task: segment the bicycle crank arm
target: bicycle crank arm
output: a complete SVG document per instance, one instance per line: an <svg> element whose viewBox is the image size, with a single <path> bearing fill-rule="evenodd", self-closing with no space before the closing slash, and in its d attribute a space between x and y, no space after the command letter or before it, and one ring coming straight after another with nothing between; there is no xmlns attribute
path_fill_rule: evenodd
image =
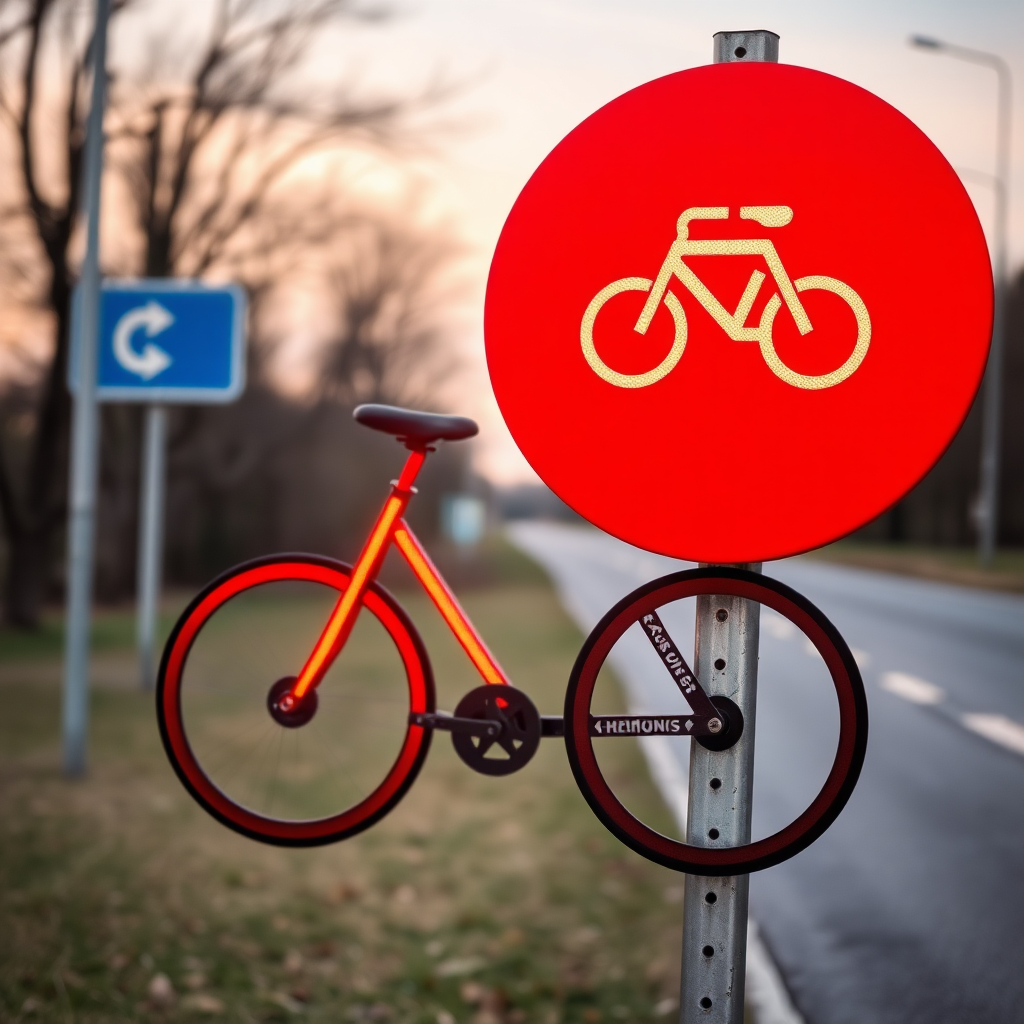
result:
<svg viewBox="0 0 1024 1024"><path fill-rule="evenodd" d="M445 712L429 713L414 713L409 714L409 724L431 729L495 739L502 733L502 726L500 722L493 720L457 717Z"/></svg>
<svg viewBox="0 0 1024 1024"><path fill-rule="evenodd" d="M564 737L565 733L564 724L564 720L562 716L546 716L541 716L541 737Z"/></svg>
<svg viewBox="0 0 1024 1024"><path fill-rule="evenodd" d="M743 733L743 717L738 707L728 698L716 695L708 700L715 714L711 715L588 715L588 732L590 737L630 736L634 737L658 735L694 737L701 745L713 750L723 750L733 745Z"/></svg>
<svg viewBox="0 0 1024 1024"><path fill-rule="evenodd" d="M637 621L693 712L692 721L692 729L696 729L699 721L710 722L716 720L716 709L706 692L688 665L656 612L652 610ZM688 734L694 734L691 730Z"/></svg>
<svg viewBox="0 0 1024 1024"><path fill-rule="evenodd" d="M599 737L615 736L664 735L687 736L716 734L722 730L722 721L717 718L708 718L691 715L602 715L598 716L590 715L588 731L590 736Z"/></svg>

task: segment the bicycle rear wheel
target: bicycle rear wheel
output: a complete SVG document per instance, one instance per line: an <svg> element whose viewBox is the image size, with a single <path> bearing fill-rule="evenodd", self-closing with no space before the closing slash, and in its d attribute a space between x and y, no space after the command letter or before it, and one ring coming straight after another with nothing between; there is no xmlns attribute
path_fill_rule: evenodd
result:
<svg viewBox="0 0 1024 1024"><path fill-rule="evenodd" d="M792 589L771 578L743 570L717 567L679 572L650 582L619 601L589 635L573 667L565 701L565 738L570 764L579 788L598 817L624 844L651 860L675 870L707 876L745 874L778 864L807 847L832 824L850 797L858 779L866 751L868 721L866 697L857 664L839 632L817 607ZM834 760L820 791L793 821L769 837L740 846L715 848L693 846L664 835L637 819L615 794L601 770L590 729L591 706L599 673L614 645L642 617L681 600L699 595L727 595L758 602L789 620L806 636L826 665L839 703L838 742ZM678 699L676 687L665 675L666 698ZM664 715L673 707L667 702ZM603 743L622 740L598 739Z"/></svg>
<svg viewBox="0 0 1024 1024"><path fill-rule="evenodd" d="M428 752L432 731L408 724L409 712L430 713L436 708L430 661L416 629L392 596L376 582L367 589L355 630L316 691L311 713L286 720L273 714L273 693L301 669L340 594L349 586L351 567L331 559L309 555L284 555L255 560L235 567L207 586L181 615L164 649L157 689L158 722L166 752L182 783L206 810L225 825L251 838L281 846L313 846L341 840L364 830L388 813L412 785Z"/></svg>

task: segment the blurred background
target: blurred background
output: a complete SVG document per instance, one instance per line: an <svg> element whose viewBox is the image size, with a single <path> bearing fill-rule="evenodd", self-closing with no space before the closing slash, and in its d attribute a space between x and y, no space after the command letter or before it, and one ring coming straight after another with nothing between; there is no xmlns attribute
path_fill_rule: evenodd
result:
<svg viewBox="0 0 1024 1024"><path fill-rule="evenodd" d="M170 409L162 637L199 585L243 558L290 549L353 558L404 455L394 440L354 425L351 410L369 400L474 416L481 436L432 455L410 515L504 667L548 715L561 712L567 675L586 632L623 593L680 565L591 532L534 476L502 424L483 365L482 308L489 260L506 215L535 166L572 127L618 93L665 73L710 62L713 32L764 27L781 34L781 60L836 74L871 90L915 120L958 170L994 243L997 110L993 69L907 44L915 33L1002 57L1014 80L997 556L987 568L977 561L982 399L934 470L902 502L844 542L769 569L820 603L849 640L870 689L873 738L864 778L848 810L819 846L754 881L754 911L802 1016L750 1018L813 1024L1021 1020L1019 864L1024 753L1024 598L896 579L894 572L1024 593L1024 6L1013 0L727 0L177 0L116 0L112 24L100 265L107 277L190 277L242 283L250 297L248 388L234 405ZM61 777L59 732L70 401L66 386L70 299L83 255L81 184L92 4L83 0L0 0L0 1021L223 1019L508 1024L667 1019L678 1010L681 878L623 850L582 802L559 744L546 743L529 769L502 781L471 774L440 738L413 794L373 830L341 845L305 852L260 847L226 830L193 805L162 756L150 695L140 689L133 634L143 409L103 405L89 774L81 785ZM790 791L794 773L771 774L800 736L788 707L816 708L798 687L825 677L784 621L764 617L764 721L784 722L760 748L759 785ZM684 754L658 795L644 750L629 741L609 752L606 770L623 799L663 832L677 827L669 808L685 803ZM391 564L384 572L425 637L437 672L440 707L451 708L478 678L424 596ZM610 714L637 703L626 659L601 696ZM258 621L269 641L293 639L284 614ZM954 283L956 253L935 253L935 273ZM372 748L384 733L368 726L357 739ZM372 655L362 695L375 699ZM857 573L836 561L889 572Z"/></svg>
<svg viewBox="0 0 1024 1024"><path fill-rule="evenodd" d="M108 276L194 276L243 282L251 297L249 390L228 409L175 409L170 438L166 573L169 584L195 584L242 558L277 549L307 549L351 557L382 487L373 469L394 448L350 425L350 409L360 401L379 401L467 413L484 424L480 441L436 456L416 511L421 529L437 533L444 495L467 493L488 502L488 518L556 509L508 437L488 389L482 353L481 307L489 257L505 215L531 171L563 134L600 104L645 79L709 60L711 34L724 26L762 22L782 34L782 59L839 74L877 93L917 121L957 168L992 236L996 125L995 78L990 69L907 46L913 31L1004 55L1016 74L1023 17L1017 5L991 0L966 8L955 3L733 4L721 10L662 0L475 4L452 0L390 5L328 0L284 4L191 2L169 7L152 2L117 4L111 43L112 81L101 259ZM86 98L83 62L91 15L89 5L61 0L27 0L3 5L0 297L0 491L5 621L30 628L62 589L69 400L64 386L69 300L82 252L79 176ZM976 540L981 416L977 407L938 466L909 496L859 535L874 542L967 548ZM1024 543L1024 289L1019 270L1024 251L1024 170L1014 155L1010 179L1008 312L1002 426L1000 544ZM133 589L141 424L140 409L109 404L105 407L97 594L105 601L129 598ZM940 256L935 273L952 273Z"/></svg>

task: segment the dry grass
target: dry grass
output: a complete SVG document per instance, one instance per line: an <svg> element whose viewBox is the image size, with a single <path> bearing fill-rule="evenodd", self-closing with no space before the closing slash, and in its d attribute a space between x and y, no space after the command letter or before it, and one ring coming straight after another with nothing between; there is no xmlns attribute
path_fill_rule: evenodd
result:
<svg viewBox="0 0 1024 1024"><path fill-rule="evenodd" d="M91 770L87 781L69 784L58 774L59 666L52 623L48 639L0 642L0 1020L74 1022L136 1020L359 1021L497 1024L669 1019L678 981L681 879L623 850L593 817L574 785L560 740L546 740L534 762L515 777L492 779L475 775L458 761L447 740L439 736L419 781L398 808L378 826L351 841L308 852L261 847L222 828L191 802L169 769L158 741L151 698L134 690L129 619L111 614L103 619L92 709ZM465 603L505 667L546 713L559 713L565 681L581 639L544 583L522 571L517 580L468 593ZM429 644L443 708L476 683L464 658L421 598L402 595ZM665 819L636 748L623 743L615 769L634 807L645 807L653 824Z"/></svg>
<svg viewBox="0 0 1024 1024"><path fill-rule="evenodd" d="M809 557L869 569L943 582L996 590L1024 593L1024 550L1006 549L998 551L989 567L980 566L976 549L930 547L906 544L876 544L857 541L841 541L810 553Z"/></svg>

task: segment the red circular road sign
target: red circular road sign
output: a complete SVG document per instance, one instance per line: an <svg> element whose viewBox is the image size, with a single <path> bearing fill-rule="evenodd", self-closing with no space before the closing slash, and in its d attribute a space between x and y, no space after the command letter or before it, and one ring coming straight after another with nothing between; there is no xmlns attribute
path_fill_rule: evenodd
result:
<svg viewBox="0 0 1024 1024"><path fill-rule="evenodd" d="M982 377L991 327L992 281L985 240L972 204L952 168L920 130L885 101L841 79L792 65L734 63L703 67L658 79L619 97L585 120L552 151L525 186L505 224L491 267L485 313L487 356L495 395L514 439L538 474L562 499L597 526L643 548L698 561L743 562L780 557L826 544L871 520L906 493L934 464L961 425Z"/></svg>

